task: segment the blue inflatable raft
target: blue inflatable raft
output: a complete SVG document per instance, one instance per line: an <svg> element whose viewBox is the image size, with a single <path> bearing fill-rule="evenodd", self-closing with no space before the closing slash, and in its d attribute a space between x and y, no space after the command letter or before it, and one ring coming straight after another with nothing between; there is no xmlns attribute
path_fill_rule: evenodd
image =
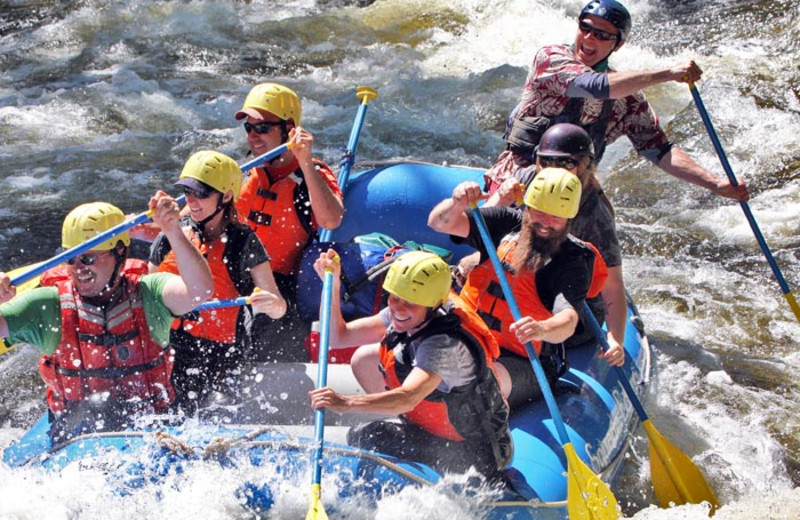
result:
<svg viewBox="0 0 800 520"><path fill-rule="evenodd" d="M172 426L168 418L156 418L131 431L86 435L57 446L50 446L47 417L43 417L17 442L4 449L3 461L11 467L38 467L48 471L60 471L69 466L100 467L120 493L130 492L175 472L187 472L199 461L215 461L235 475L243 507L260 511L269 510L283 481L308 482L313 444L313 416L306 393L314 387L317 366L313 364L267 364L247 367L241 393L233 403L224 400L181 424ZM337 242L375 231L385 233L398 240L432 244L454 252L454 261L470 250L454 247L447 237L431 231L425 223L431 207L449 195L458 183L467 179L482 182L482 170L417 163L383 164L354 175L347 189L345 221L332 235ZM570 369L562 378L556 399L571 440L580 458L613 489L638 419L613 370L598 356L599 346L592 342L568 350ZM552 420L543 401L520 410L511 417L515 454L507 474L511 487L490 494L470 493L469 484L459 491L465 497L477 497L485 517L503 519L566 518L566 459ZM375 503L383 497L409 487L438 486L443 478L426 465L350 448L343 443L345 429L376 416L327 414L322 487L325 508L331 518L339 517L347 501L357 497L361 504ZM629 301L627 330L624 345L627 356L625 371L633 388L643 400L654 372L649 345L635 305ZM361 392L347 365L329 365L328 383L344 393ZM252 467L269 469L264 471L235 471Z"/></svg>

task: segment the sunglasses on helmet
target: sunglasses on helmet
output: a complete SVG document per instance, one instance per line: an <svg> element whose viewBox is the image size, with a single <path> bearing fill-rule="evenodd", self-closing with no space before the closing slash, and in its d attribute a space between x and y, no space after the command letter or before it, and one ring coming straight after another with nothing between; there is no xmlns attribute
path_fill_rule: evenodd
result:
<svg viewBox="0 0 800 520"><path fill-rule="evenodd" d="M252 124L248 122L244 122L244 128L247 135L252 131L255 131L257 134L261 135L269 133L273 127L281 125L277 122L269 122L263 121L256 123Z"/></svg>
<svg viewBox="0 0 800 520"><path fill-rule="evenodd" d="M597 28L596 28L584 20L579 21L579 28L582 33L587 34L591 34L595 39L603 41L608 41L617 40L619 37L619 35L610 33Z"/></svg>

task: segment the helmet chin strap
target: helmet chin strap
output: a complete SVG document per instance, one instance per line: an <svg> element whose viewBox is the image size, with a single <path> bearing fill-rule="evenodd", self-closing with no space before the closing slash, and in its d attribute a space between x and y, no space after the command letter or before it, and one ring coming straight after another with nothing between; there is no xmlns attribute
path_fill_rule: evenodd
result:
<svg viewBox="0 0 800 520"><path fill-rule="evenodd" d="M90 301L94 299L101 301L109 301L113 295L113 290L116 288L117 282L120 278L121 271L127 257L127 246L124 254L119 253L116 247L112 250L115 260L115 265L111 275L108 281L98 295L91 298L86 299Z"/></svg>
<svg viewBox="0 0 800 520"><path fill-rule="evenodd" d="M221 193L218 199L217 205L213 213L207 217L196 223L197 228L201 235L201 240L205 242L206 236L206 224L216 217L221 211L223 211L233 203L232 199L227 202L223 202L224 197Z"/></svg>

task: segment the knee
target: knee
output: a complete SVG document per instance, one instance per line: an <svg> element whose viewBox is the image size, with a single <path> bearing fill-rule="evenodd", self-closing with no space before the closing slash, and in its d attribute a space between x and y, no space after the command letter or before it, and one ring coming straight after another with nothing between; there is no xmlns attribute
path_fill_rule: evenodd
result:
<svg viewBox="0 0 800 520"><path fill-rule="evenodd" d="M365 345L358 348L351 359L351 368L355 377L358 382L367 393L376 393L385 390L385 384L383 374L380 367L379 345Z"/></svg>

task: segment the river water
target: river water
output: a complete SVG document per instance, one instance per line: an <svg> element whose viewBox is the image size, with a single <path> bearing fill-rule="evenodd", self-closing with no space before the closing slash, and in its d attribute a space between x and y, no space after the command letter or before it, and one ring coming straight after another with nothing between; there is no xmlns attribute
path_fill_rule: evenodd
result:
<svg viewBox="0 0 800 520"><path fill-rule="evenodd" d="M138 214L154 190L171 186L186 158L196 149L213 147L239 159L247 149L242 130L232 116L253 84L267 80L287 83L304 98L304 124L315 134L317 154L336 166L356 113L355 86L368 85L379 90L379 99L370 105L357 154L362 161L407 158L488 167L502 148L501 134L506 114L517 102L532 55L540 45L572 41L581 0L305 0L193 1L101 0L88 1L0 0L0 267L10 269L51 256L57 248L62 217L78 203L103 199ZM616 209L623 245L625 277L658 353L659 387L646 405L656 427L704 470L723 505L716 519L800 518L800 416L797 342L800 330L738 206L668 176L634 154L626 140L611 146L599 170ZM635 24L631 40L611 60L619 70L663 67L693 57L706 72L699 88L735 172L751 186L751 208L791 288L800 287L800 194L799 9L796 2L724 0L669 1L629 0ZM0 466L3 485L0 518L125 518L133 512L149 518L241 517L234 500L225 500L218 486L226 477L209 468L184 492L120 499L103 492L102 475L44 475ZM35 353L23 347L0 359L0 448L19 437L43 410ZM647 91L671 137L708 169L724 175L686 85L668 84ZM650 506L646 444L641 431L617 492L626 515L640 519L705 519L705 510L694 505L665 511ZM378 518L407 518L411 509L428 518L470 517L454 500L426 494L398 496L382 506ZM295 484L299 511L305 511L306 481Z"/></svg>

